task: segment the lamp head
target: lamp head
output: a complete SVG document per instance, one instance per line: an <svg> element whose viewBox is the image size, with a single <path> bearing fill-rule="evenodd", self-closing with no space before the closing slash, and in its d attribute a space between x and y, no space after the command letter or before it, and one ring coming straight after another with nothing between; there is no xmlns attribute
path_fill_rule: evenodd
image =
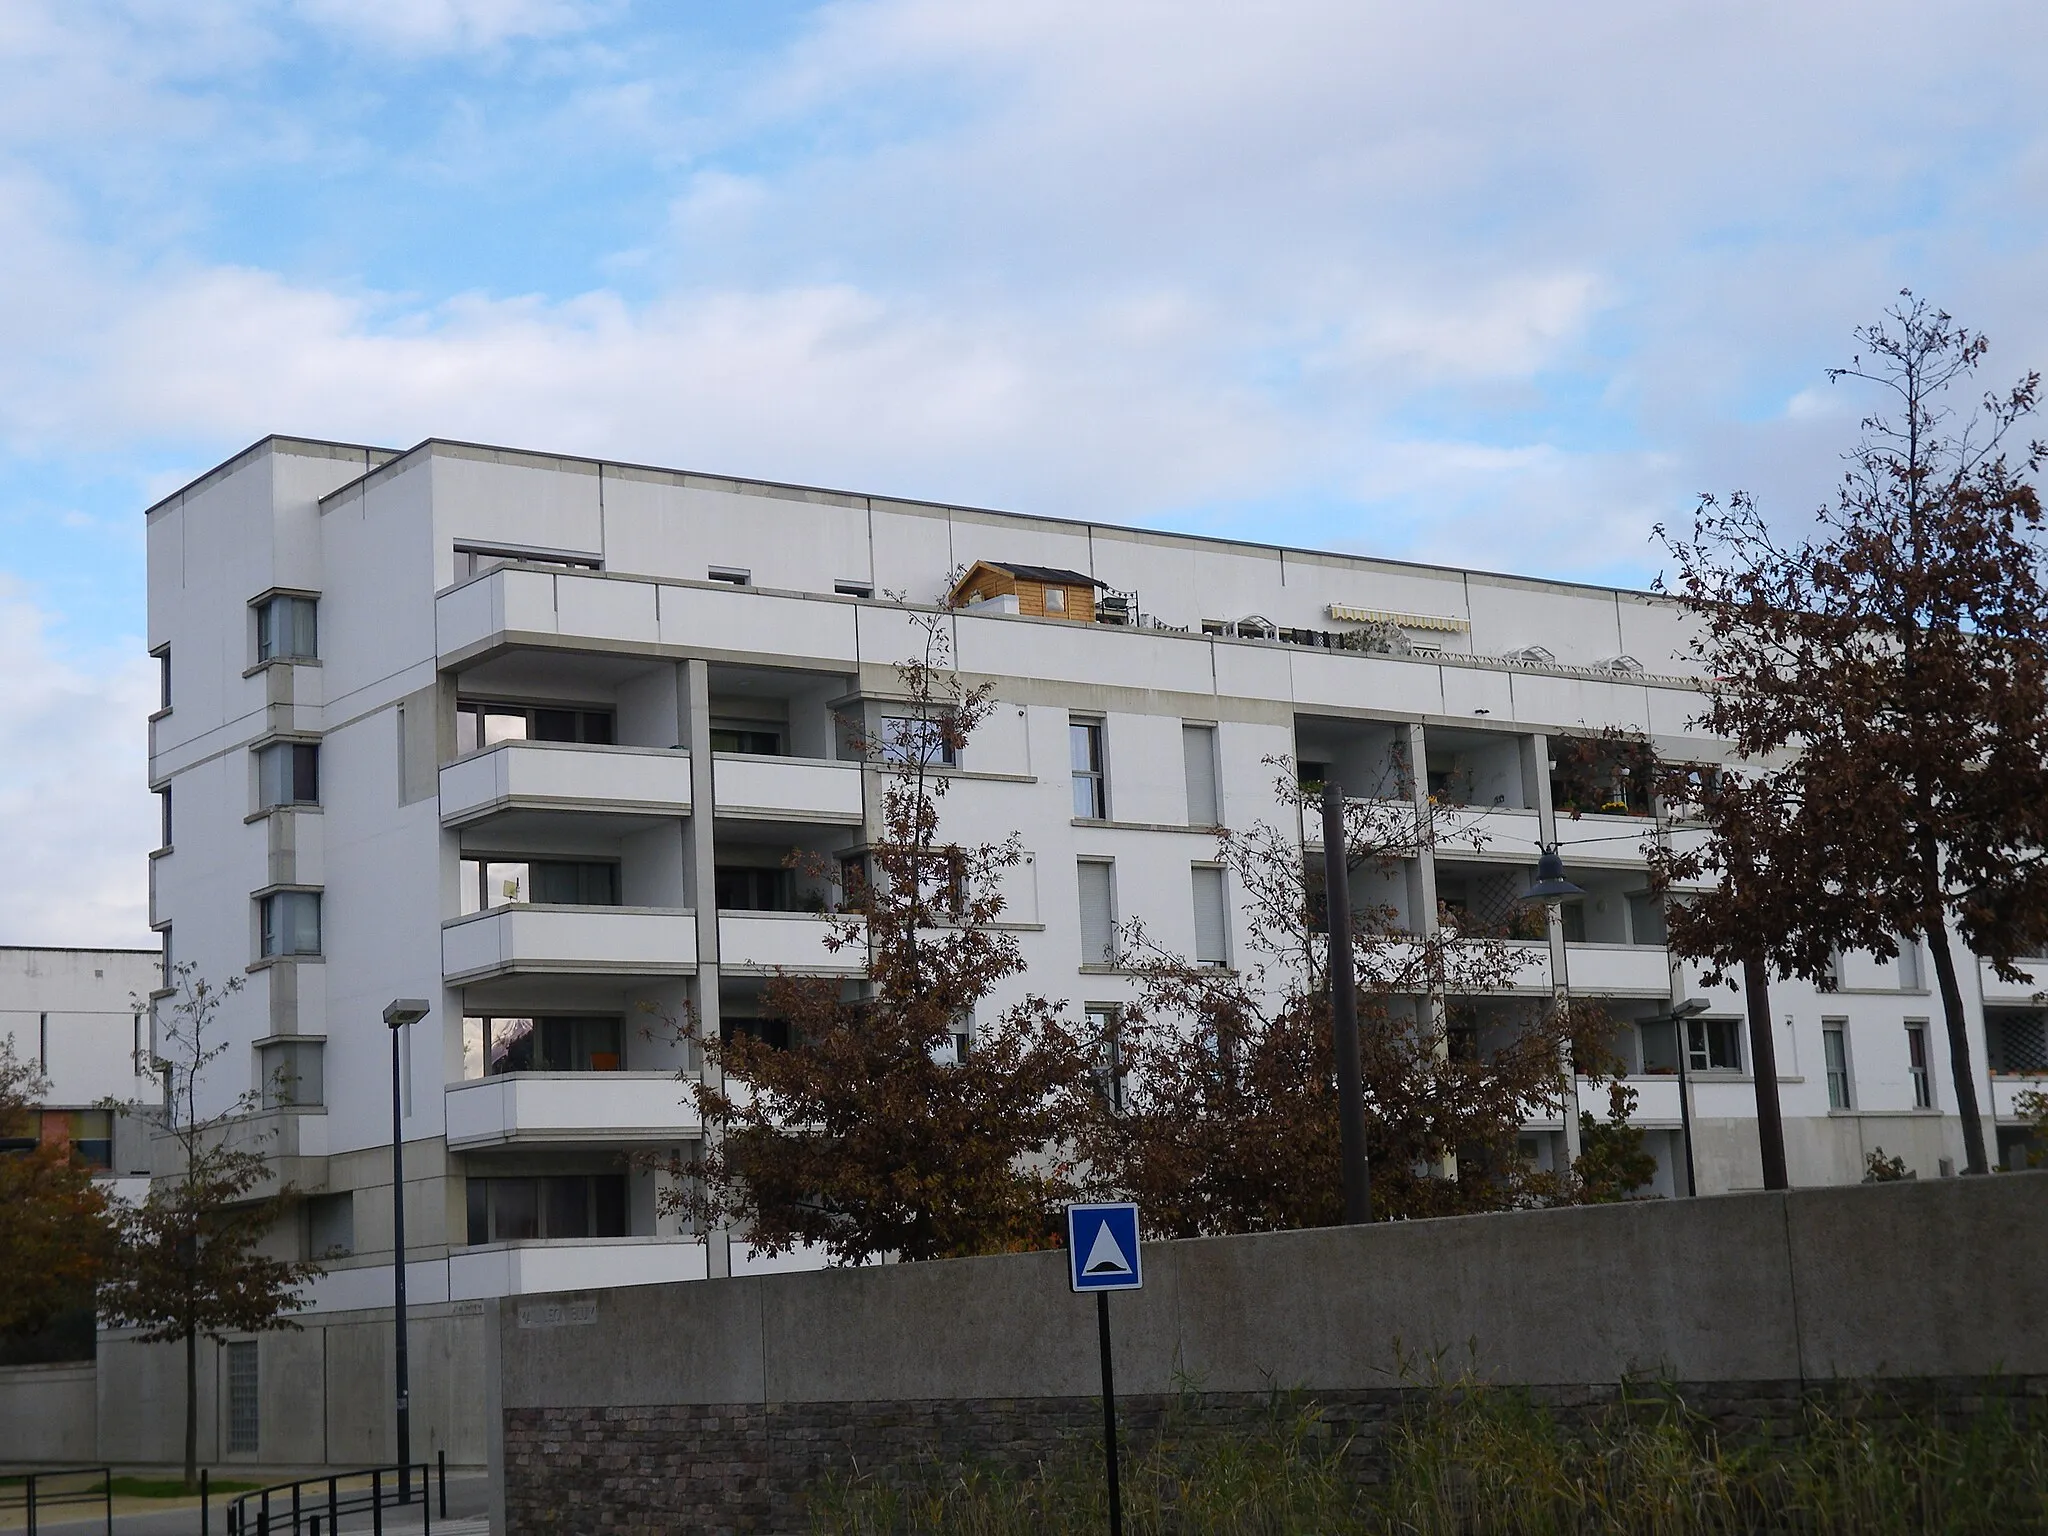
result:
<svg viewBox="0 0 2048 1536"><path fill-rule="evenodd" d="M1524 894L1526 899L1549 901L1585 894L1583 889L1566 878L1561 856L1556 845L1539 845L1539 858L1535 879Z"/></svg>
<svg viewBox="0 0 2048 1536"><path fill-rule="evenodd" d="M426 999L402 998L390 1002L383 1011L384 1022L394 1030L418 1021L430 1012L430 1004Z"/></svg>
<svg viewBox="0 0 2048 1536"><path fill-rule="evenodd" d="M1710 1000L1702 998L1690 998L1673 1006L1670 1015L1675 1019L1683 1019L1692 1017L1708 1011L1712 1005Z"/></svg>

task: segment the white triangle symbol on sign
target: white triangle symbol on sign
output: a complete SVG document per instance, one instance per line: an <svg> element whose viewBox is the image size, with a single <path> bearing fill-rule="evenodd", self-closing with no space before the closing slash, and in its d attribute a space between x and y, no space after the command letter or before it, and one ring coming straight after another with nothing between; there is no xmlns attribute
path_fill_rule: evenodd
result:
<svg viewBox="0 0 2048 1536"><path fill-rule="evenodd" d="M1105 1221L1100 1224L1083 1267L1083 1273L1087 1275L1104 1274L1132 1274L1131 1264L1112 1235L1109 1222Z"/></svg>

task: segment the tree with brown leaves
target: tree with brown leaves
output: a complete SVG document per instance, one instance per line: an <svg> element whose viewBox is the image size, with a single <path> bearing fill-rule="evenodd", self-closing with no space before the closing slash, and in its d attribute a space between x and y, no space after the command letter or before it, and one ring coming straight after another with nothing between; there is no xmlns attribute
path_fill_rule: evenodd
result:
<svg viewBox="0 0 2048 1536"><path fill-rule="evenodd" d="M736 1225L757 1249L775 1254L808 1243L847 1265L887 1256L915 1260L1055 1246L1062 1203L1072 1195L1071 1165L1061 1156L1088 1110L1088 1045L1055 1003L1034 995L982 1018L990 995L1025 969L1015 936L1001 928L1003 875L1024 859L1017 839L973 846L944 841L939 817L951 762L993 706L988 686L967 687L952 669L944 621L924 620L925 651L897 668L912 727L885 740L859 731L856 747L884 780L880 835L868 849L865 888L844 891L825 919L830 949L866 953L866 976L857 993L837 978L777 974L765 988L764 1005L789 1026L786 1049L745 1033L701 1043L724 1082L696 1084L706 1146L677 1205L702 1223Z"/></svg>
<svg viewBox="0 0 2048 1536"><path fill-rule="evenodd" d="M17 1058L11 1037L0 1038L0 1138L34 1144L0 1152L0 1276L0 1336L31 1334L47 1326L61 1314L91 1305L94 1282L100 1273L109 1245L106 1195L67 1143L41 1139L39 1108L48 1084L34 1064Z"/></svg>
<svg viewBox="0 0 2048 1536"><path fill-rule="evenodd" d="M1674 880L1703 879L1707 894L1673 919L1674 942L1700 955L1760 954L1780 970L1827 986L1833 953L1856 949L1891 958L1901 939L1927 944L1940 993L1968 1171L1986 1172L1988 1163L1950 927L2005 978L2048 937L2048 592L2043 580L2040 505L2032 483L2045 455L2039 442L2009 454L2008 437L2036 409L2038 374L1959 409L1949 399L1972 385L1988 343L1908 293L1882 322L1857 331L1864 354L1829 376L1874 385L1891 395L1889 412L1868 416L1837 497L1806 538L1781 540L1748 496L1702 500L1690 538L1665 538L1677 568L1670 588L1701 620L1692 646L1708 689L1701 726L1734 742L1756 791L1729 799L1723 824L1702 855L1669 866ZM1755 874L1742 866L1739 848L1754 853Z"/></svg>
<svg viewBox="0 0 2048 1536"><path fill-rule="evenodd" d="M1333 1225L1342 1219L1338 1110L1327 978L1327 945L1320 857L1307 858L1299 834L1265 823L1217 836L1253 963L1239 971L1198 964L1152 942L1140 924L1126 929L1127 964L1140 980L1141 998L1119 1021L1111 1112L1090 1122L1080 1146L1093 1186L1139 1200L1149 1230L1164 1238ZM1608 1071L1605 1015L1596 1007L1503 996L1527 965L1527 952L1475 919L1425 936L1402 927L1395 906L1368 893L1450 835L1453 806L1402 799L1349 799L1345 807L1347 864L1354 874L1353 944L1375 1220L1492 1210L1575 1199L1577 1177L1534 1170L1517 1151L1524 1124L1562 1111L1567 1089L1559 1065L1566 1045L1589 1076ZM1310 812L1321 791L1289 773L1276 782L1276 797L1299 817Z"/></svg>
<svg viewBox="0 0 2048 1536"><path fill-rule="evenodd" d="M241 976L215 987L188 964L175 967L170 980L176 991L158 1017L168 1084L159 1128L175 1145L176 1168L154 1182L143 1203L118 1212L118 1240L99 1299L106 1320L140 1328L144 1342L182 1342L186 1365L184 1482L191 1489L197 1478L197 1342L201 1335L222 1343L228 1334L297 1328L287 1315L308 1305L301 1287L321 1272L319 1265L267 1256L259 1248L290 1204L290 1190L262 1192L268 1176L264 1158L246 1134L244 1122L261 1101L255 1092L237 1096L215 1113L202 1111L206 1072L230 1047L216 1038L219 1008L241 987Z"/></svg>

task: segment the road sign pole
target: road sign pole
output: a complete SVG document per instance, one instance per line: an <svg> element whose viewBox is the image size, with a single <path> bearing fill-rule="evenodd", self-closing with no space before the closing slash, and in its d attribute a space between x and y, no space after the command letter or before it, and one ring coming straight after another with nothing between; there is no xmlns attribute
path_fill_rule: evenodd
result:
<svg viewBox="0 0 2048 1536"><path fill-rule="evenodd" d="M1118 1435L1114 1385L1108 1290L1099 1290L1097 1294L1098 1323L1105 1430L1105 1456L1110 1536L1122 1536L1123 1526L1120 1497Z"/></svg>

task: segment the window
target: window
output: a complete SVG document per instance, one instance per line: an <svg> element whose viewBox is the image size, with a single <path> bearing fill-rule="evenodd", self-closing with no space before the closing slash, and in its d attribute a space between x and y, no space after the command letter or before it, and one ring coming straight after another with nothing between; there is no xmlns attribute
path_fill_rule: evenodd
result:
<svg viewBox="0 0 2048 1536"><path fill-rule="evenodd" d="M725 866L715 868L715 904L719 911L792 911L790 871L780 868Z"/></svg>
<svg viewBox="0 0 2048 1536"><path fill-rule="evenodd" d="M1826 960L1822 976L1822 991L1839 991L1842 984L1842 957L1839 950L1831 950Z"/></svg>
<svg viewBox="0 0 2048 1536"><path fill-rule="evenodd" d="M1736 1020L1717 1018L1692 1018L1685 1021L1687 1030L1688 1070L1694 1072L1717 1071L1740 1071L1741 1063L1739 1028Z"/></svg>
<svg viewBox="0 0 2048 1536"><path fill-rule="evenodd" d="M310 1259L319 1260L350 1256L354 1250L353 1192L309 1196L305 1203L307 1230L307 1254Z"/></svg>
<svg viewBox="0 0 2048 1536"><path fill-rule="evenodd" d="M1228 927L1224 868L1212 865L1196 865L1191 868L1195 929L1195 959L1198 964L1221 967L1228 965Z"/></svg>
<svg viewBox="0 0 2048 1536"><path fill-rule="evenodd" d="M1216 730L1215 726L1183 724L1182 735L1187 805L1187 821L1190 826L1208 827L1222 825L1217 777L1216 750Z"/></svg>
<svg viewBox="0 0 2048 1536"><path fill-rule="evenodd" d="M465 915L506 905L527 904L588 906L619 905L619 866L605 861L541 860L466 858L461 861L461 912Z"/></svg>
<svg viewBox="0 0 2048 1536"><path fill-rule="evenodd" d="M68 1111L67 1139L75 1156L87 1166L96 1170L111 1169L113 1161L113 1116L111 1111L102 1109L80 1109Z"/></svg>
<svg viewBox="0 0 2048 1536"><path fill-rule="evenodd" d="M707 580L743 587L751 584L751 573L749 569L713 566L708 569Z"/></svg>
<svg viewBox="0 0 2048 1536"><path fill-rule="evenodd" d="M256 1453L260 1447L260 1413L258 1343L252 1340L228 1342L224 1347L228 1392L228 1450L232 1453Z"/></svg>
<svg viewBox="0 0 2048 1536"><path fill-rule="evenodd" d="M1830 1110L1848 1110L1853 1106L1845 1021L1824 1021L1822 1029L1825 1071Z"/></svg>
<svg viewBox="0 0 2048 1536"><path fill-rule="evenodd" d="M1330 767L1328 761L1297 759L1297 785L1302 791L1319 795L1323 784L1329 777Z"/></svg>
<svg viewBox="0 0 2048 1536"><path fill-rule="evenodd" d="M1995 1073L2026 1075L2048 1074L2048 1015L2034 1011L1986 1010L1987 1055L1990 1070Z"/></svg>
<svg viewBox="0 0 2048 1536"><path fill-rule="evenodd" d="M286 956L318 956L321 952L321 898L318 892L289 891L274 893L261 898L261 955L265 957Z"/></svg>
<svg viewBox="0 0 2048 1536"><path fill-rule="evenodd" d="M500 565L513 562L578 570L603 570L601 557L559 551L531 550L457 542L454 547L454 579L459 581L481 574Z"/></svg>
<svg viewBox="0 0 2048 1536"><path fill-rule="evenodd" d="M773 1049L781 1050L789 1048L792 1042L792 1033L787 1018L759 1016L738 1016L721 1014L721 1040L729 1042L738 1035L745 1035Z"/></svg>
<svg viewBox="0 0 2048 1536"><path fill-rule="evenodd" d="M1933 1091L1929 1065L1927 1025L1923 1022L1910 1022L1905 1025L1909 1068L1916 1109L1930 1109L1934 1107Z"/></svg>
<svg viewBox="0 0 2048 1536"><path fill-rule="evenodd" d="M609 1072L623 1069L623 1021L615 1016L582 1017L578 1016L534 1017L466 1016L464 1020L464 1076L469 1079L520 1072Z"/></svg>
<svg viewBox="0 0 2048 1536"><path fill-rule="evenodd" d="M617 1237L628 1236L626 1178L622 1175L557 1175L501 1178L470 1178L467 1182L468 1242L473 1245L495 1242Z"/></svg>
<svg viewBox="0 0 2048 1536"><path fill-rule="evenodd" d="M166 648L154 653L158 664L159 686L159 711L168 711L172 706L170 651Z"/></svg>
<svg viewBox="0 0 2048 1536"><path fill-rule="evenodd" d="M1070 748L1074 816L1081 819L1100 820L1107 818L1106 778L1103 745L1103 723L1098 721L1070 721Z"/></svg>
<svg viewBox="0 0 2048 1536"><path fill-rule="evenodd" d="M173 846L172 788L169 784L157 791L160 803L160 847L166 849Z"/></svg>
<svg viewBox="0 0 2048 1536"><path fill-rule="evenodd" d="M1079 908L1083 964L1094 966L1115 965L1114 866L1110 861L1082 860L1078 862Z"/></svg>
<svg viewBox="0 0 2048 1536"><path fill-rule="evenodd" d="M457 752L465 754L507 742L525 740L603 745L614 745L614 716L610 709L566 706L532 706L524 704L467 699L457 702Z"/></svg>
<svg viewBox="0 0 2048 1536"><path fill-rule="evenodd" d="M1898 984L1901 991L1917 992L1926 990L1922 958L1923 952L1918 937L1902 937L1899 941L1899 951L1897 964Z"/></svg>
<svg viewBox="0 0 2048 1536"><path fill-rule="evenodd" d="M871 599L875 593L871 583L842 581L835 583L834 592L839 595Z"/></svg>
<svg viewBox="0 0 2048 1536"><path fill-rule="evenodd" d="M1662 947L1667 943L1666 921L1662 900L1657 894L1651 892L1631 893L1628 898L1628 909L1632 944L1636 945Z"/></svg>
<svg viewBox="0 0 2048 1536"><path fill-rule="evenodd" d="M260 748L257 753L259 807L265 810L288 806L319 804L319 746L313 743L277 742Z"/></svg>
<svg viewBox="0 0 2048 1536"><path fill-rule="evenodd" d="M267 1043L258 1048L261 1105L265 1110L283 1107L316 1107L324 1103L323 1042L308 1040L289 1040Z"/></svg>
<svg viewBox="0 0 2048 1536"><path fill-rule="evenodd" d="M781 733L777 730L765 727L748 727L713 725L709 732L710 749L715 753L773 756L783 755Z"/></svg>
<svg viewBox="0 0 2048 1536"><path fill-rule="evenodd" d="M844 909L851 912L867 911L869 895L869 882L866 856L859 854L840 855L838 862L840 902Z"/></svg>
<svg viewBox="0 0 2048 1536"><path fill-rule="evenodd" d="M881 755L884 762L899 764L958 767L957 751L941 720L926 718L885 715L882 720Z"/></svg>
<svg viewBox="0 0 2048 1536"><path fill-rule="evenodd" d="M1062 586L1046 586L1043 593L1044 608L1047 613L1065 613L1067 609L1067 590Z"/></svg>
<svg viewBox="0 0 2048 1536"><path fill-rule="evenodd" d="M307 660L317 657L316 602L311 597L276 595L257 603L257 658L259 663L277 660Z"/></svg>
<svg viewBox="0 0 2048 1536"><path fill-rule="evenodd" d="M1111 1113L1121 1113L1125 1104L1125 1076L1121 1053L1121 1009L1115 1004L1089 1004L1085 1010L1088 1031L1095 1043L1096 1060L1093 1071L1095 1091Z"/></svg>

